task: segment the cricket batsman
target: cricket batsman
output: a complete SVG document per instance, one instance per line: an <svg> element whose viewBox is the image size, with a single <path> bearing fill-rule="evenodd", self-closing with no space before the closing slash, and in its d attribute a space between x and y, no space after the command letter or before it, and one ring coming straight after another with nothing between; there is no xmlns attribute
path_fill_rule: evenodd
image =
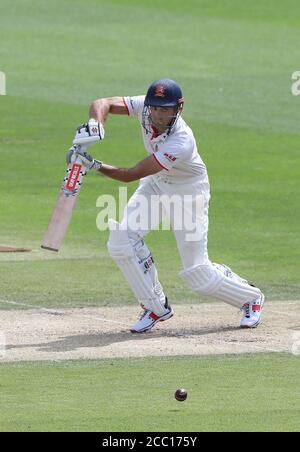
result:
<svg viewBox="0 0 300 452"><path fill-rule="evenodd" d="M260 324L265 295L260 290L232 271L226 265L214 263L209 260L207 246L210 187L206 167L199 154L193 133L181 116L184 104L184 100L180 86L174 80L162 79L151 83L146 95L127 97L113 97L96 99L91 105L89 121L78 128L71 148L67 157L68 163L73 163L79 156L87 169L96 171L107 177L126 183L139 180L139 187L128 203L121 224L111 219L109 223L110 234L108 244L108 252L122 272L143 310L138 319L131 328L131 333L141 333L151 329L159 322L170 319L174 313L169 301L159 280L153 257L145 242L146 235L160 224L166 215L175 236L183 267L180 276L192 291L217 299L241 309L242 315L240 326L244 328L255 328ZM126 115L137 118L140 123L143 140L148 156L131 168L114 167L95 159L86 151L87 147L104 138L104 125L109 114ZM176 208L168 211L165 202L175 196L177 200ZM136 219L139 215L143 217L149 215L148 226L137 224ZM185 224L195 224L197 233L191 236ZM180 214L189 220L177 225ZM141 197L149 201L145 211L145 203L140 202ZM197 198L202 200L201 209L197 208ZM193 201L186 203L187 196Z"/></svg>

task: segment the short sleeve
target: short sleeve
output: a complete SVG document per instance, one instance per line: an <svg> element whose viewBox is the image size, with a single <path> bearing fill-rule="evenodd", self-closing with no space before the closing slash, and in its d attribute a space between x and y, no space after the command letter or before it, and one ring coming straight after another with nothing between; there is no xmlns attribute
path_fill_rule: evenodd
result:
<svg viewBox="0 0 300 452"><path fill-rule="evenodd" d="M142 113L144 106L144 101L145 97L144 95L142 96L124 97L123 99L129 116L140 116Z"/></svg>
<svg viewBox="0 0 300 452"><path fill-rule="evenodd" d="M185 139L181 138L173 138L168 139L164 142L158 146L158 150L154 155L159 164L166 170L170 170L180 163L190 158L193 151L193 146L188 136L186 136Z"/></svg>

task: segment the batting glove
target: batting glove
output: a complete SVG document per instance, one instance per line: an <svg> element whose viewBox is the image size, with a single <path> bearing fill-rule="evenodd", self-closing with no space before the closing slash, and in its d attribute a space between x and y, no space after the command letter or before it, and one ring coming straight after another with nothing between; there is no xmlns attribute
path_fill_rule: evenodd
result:
<svg viewBox="0 0 300 452"><path fill-rule="evenodd" d="M88 170L94 170L98 171L100 170L102 166L102 162L98 160L93 158L90 154L86 152L85 148L82 147L77 145L75 145L71 147L66 156L67 164L72 164L79 159L82 165Z"/></svg>
<svg viewBox="0 0 300 452"><path fill-rule="evenodd" d="M103 125L95 120L96 119L91 118L88 122L79 126L75 135L73 142L74 145L79 145L87 147L99 141L104 139L105 133Z"/></svg>

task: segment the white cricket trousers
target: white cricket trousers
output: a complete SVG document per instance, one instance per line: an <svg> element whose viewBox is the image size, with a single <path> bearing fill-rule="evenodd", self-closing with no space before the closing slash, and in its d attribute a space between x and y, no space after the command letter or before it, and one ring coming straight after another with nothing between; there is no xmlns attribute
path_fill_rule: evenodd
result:
<svg viewBox="0 0 300 452"><path fill-rule="evenodd" d="M159 175L154 175L142 179L138 188L129 201L125 209L122 223L122 227L127 227L129 234L134 233L138 235L140 239L144 239L149 232L158 228L163 223L165 228L171 227L176 240L182 263L184 269L208 263L207 241L208 229L208 211L210 195L208 183L195 182L191 183L172 183L167 179ZM163 233L162 229L159 233Z"/></svg>

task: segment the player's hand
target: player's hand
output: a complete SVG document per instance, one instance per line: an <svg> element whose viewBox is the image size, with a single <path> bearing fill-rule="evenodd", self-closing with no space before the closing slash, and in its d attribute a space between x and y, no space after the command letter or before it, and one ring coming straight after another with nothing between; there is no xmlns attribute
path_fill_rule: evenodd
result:
<svg viewBox="0 0 300 452"><path fill-rule="evenodd" d="M95 120L96 119L91 118L88 122L79 126L75 135L73 142L74 145L79 145L87 147L99 141L104 139L105 133L103 125Z"/></svg>
<svg viewBox="0 0 300 452"><path fill-rule="evenodd" d="M85 148L77 145L73 145L70 149L67 154L67 164L74 164L76 160L77 162L79 159L79 161L87 170L91 170L92 169L97 171L101 169L102 165L102 162L98 160L93 158L90 154L86 152Z"/></svg>

